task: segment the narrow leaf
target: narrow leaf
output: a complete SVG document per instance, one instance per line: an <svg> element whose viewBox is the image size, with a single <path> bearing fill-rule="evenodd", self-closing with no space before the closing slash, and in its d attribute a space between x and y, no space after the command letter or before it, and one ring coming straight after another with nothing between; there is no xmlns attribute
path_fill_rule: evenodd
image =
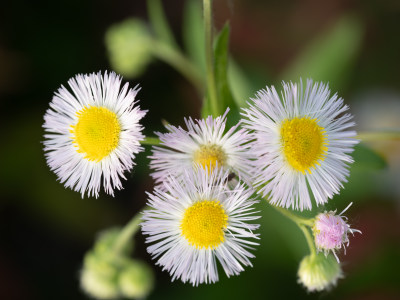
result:
<svg viewBox="0 0 400 300"><path fill-rule="evenodd" d="M183 39L184 47L187 53L190 58L205 75L206 68L205 48L204 25L202 15L202 8L201 1L195 0L188 0L185 5L183 17Z"/></svg>
<svg viewBox="0 0 400 300"><path fill-rule="evenodd" d="M330 29L324 32L307 46L288 69L284 71L282 78L286 80L298 81L300 77L306 78L310 77L319 81L329 81L336 89L344 86L347 80L348 75L352 69L353 63L360 48L364 29L362 23L356 18L352 16L346 16L341 19Z"/></svg>

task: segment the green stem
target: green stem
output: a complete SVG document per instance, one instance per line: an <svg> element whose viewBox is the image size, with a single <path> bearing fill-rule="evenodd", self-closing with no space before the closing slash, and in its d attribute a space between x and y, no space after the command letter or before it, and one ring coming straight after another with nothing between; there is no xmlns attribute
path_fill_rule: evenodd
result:
<svg viewBox="0 0 400 300"><path fill-rule="evenodd" d="M312 227L314 223L314 219L309 219L301 217L295 214L284 208L270 204L266 198L268 204L269 204L283 215L293 221L302 231L306 239L310 252L311 255L316 255L316 250L314 241L308 227Z"/></svg>
<svg viewBox="0 0 400 300"><path fill-rule="evenodd" d="M139 142L143 145L158 145L160 142L159 138L155 137L146 137L143 141Z"/></svg>
<svg viewBox="0 0 400 300"><path fill-rule="evenodd" d="M204 91L204 85L201 73L199 71L192 62L185 57L180 51L170 46L165 43L160 41L154 40L152 47L153 54L161 60L167 63L173 67L191 82L201 95Z"/></svg>
<svg viewBox="0 0 400 300"><path fill-rule="evenodd" d="M125 225L119 234L114 245L113 250L114 253L118 254L122 253L126 246L128 242L130 242L133 236L135 235L139 228L139 224L141 223L141 216L142 218L141 212L144 210L141 210Z"/></svg>
<svg viewBox="0 0 400 300"><path fill-rule="evenodd" d="M366 141L387 140L400 140L400 129L395 129L391 130L387 129L389 130L380 130L372 131L360 132L356 137L364 142Z"/></svg>
<svg viewBox="0 0 400 300"><path fill-rule="evenodd" d="M314 222L313 219L308 219L295 215L297 214L292 213L288 210L284 208L270 204L270 206L271 206L278 211L283 215L290 219L298 225L300 226L304 225L310 227L312 227Z"/></svg>
<svg viewBox="0 0 400 300"><path fill-rule="evenodd" d="M166 17L164 11L162 4L160 0L148 0L147 3L149 19L154 30L159 39L163 41L172 47L178 48L171 30Z"/></svg>
<svg viewBox="0 0 400 300"><path fill-rule="evenodd" d="M212 22L212 0L203 0L203 12L205 28L205 42L206 64L207 86L207 93L210 100L211 107L211 111L214 116L219 116L219 111L217 95L217 91L215 79L214 68L213 45Z"/></svg>
<svg viewBox="0 0 400 300"><path fill-rule="evenodd" d="M302 225L299 225L299 227L302 231L306 239L310 252L311 255L315 256L316 254L316 250L314 241L309 230L306 226Z"/></svg>

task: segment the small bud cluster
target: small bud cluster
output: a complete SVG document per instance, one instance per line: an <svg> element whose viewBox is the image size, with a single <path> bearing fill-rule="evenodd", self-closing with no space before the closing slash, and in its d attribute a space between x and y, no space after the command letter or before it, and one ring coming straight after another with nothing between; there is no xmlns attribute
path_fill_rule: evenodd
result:
<svg viewBox="0 0 400 300"><path fill-rule="evenodd" d="M149 294L153 287L154 283L154 276L151 268L145 262L128 258L127 253L131 250L129 245L119 253L113 252L113 246L120 231L119 229L111 229L100 235L93 249L85 255L83 268L81 272L80 280L82 289L90 296L97 299L102 299L106 300L111 299L125 298L130 299L139 299L144 298Z"/></svg>

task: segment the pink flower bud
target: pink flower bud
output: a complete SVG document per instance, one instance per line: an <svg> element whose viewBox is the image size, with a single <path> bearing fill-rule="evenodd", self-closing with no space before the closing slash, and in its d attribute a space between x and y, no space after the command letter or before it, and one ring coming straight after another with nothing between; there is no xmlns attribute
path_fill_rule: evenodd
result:
<svg viewBox="0 0 400 300"><path fill-rule="evenodd" d="M341 215L353 204L351 203L338 215L336 215L336 211L331 211L318 214L315 219L313 230L315 241L316 246L318 251L324 251L326 256L331 250L339 263L339 260L334 250L340 250L343 245L344 250L349 245L348 232L354 235L354 232L362 233L359 230L350 228L349 224L347 224L347 217Z"/></svg>

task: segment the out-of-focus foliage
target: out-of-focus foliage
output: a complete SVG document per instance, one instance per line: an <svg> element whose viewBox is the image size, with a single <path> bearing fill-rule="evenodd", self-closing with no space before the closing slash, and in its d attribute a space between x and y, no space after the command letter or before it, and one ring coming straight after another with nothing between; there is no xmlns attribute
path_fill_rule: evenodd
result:
<svg viewBox="0 0 400 300"><path fill-rule="evenodd" d="M141 19L130 18L118 24L112 25L107 31L105 35L105 42L109 55L110 62L113 69L125 77L129 79L140 76L145 70L152 59L152 39L145 23Z"/></svg>
<svg viewBox="0 0 400 300"><path fill-rule="evenodd" d="M295 60L282 74L282 80L289 80L296 81L299 77L310 78L319 81L329 82L334 90L343 89L348 81L349 76L351 75L355 59L360 50L364 31L363 24L356 16L350 15L342 16L329 30L323 32L302 51Z"/></svg>

